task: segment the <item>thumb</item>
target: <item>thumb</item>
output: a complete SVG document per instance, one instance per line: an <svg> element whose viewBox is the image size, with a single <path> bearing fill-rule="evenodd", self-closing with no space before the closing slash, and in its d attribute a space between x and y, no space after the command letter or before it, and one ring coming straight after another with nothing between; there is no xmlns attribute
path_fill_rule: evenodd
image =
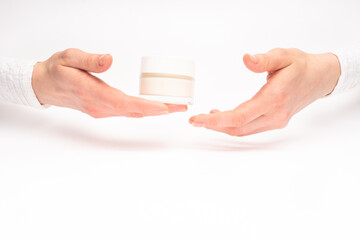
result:
<svg viewBox="0 0 360 240"><path fill-rule="evenodd" d="M288 66L292 63L292 58L287 49L274 49L264 54L249 55L251 54L245 54L243 58L244 63L248 69L256 73L270 72L274 72Z"/></svg>
<svg viewBox="0 0 360 240"><path fill-rule="evenodd" d="M60 53L60 57L62 61L62 65L69 67L76 68L89 72L97 73L101 73L104 72L109 69L112 64L113 59L111 55L109 54L95 54L87 53L81 50L73 48L70 48Z"/></svg>

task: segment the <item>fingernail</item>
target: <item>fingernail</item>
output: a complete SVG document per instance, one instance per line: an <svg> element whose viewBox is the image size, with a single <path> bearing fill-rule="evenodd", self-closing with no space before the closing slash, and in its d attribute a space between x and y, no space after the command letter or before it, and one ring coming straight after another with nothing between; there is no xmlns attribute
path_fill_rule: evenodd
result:
<svg viewBox="0 0 360 240"><path fill-rule="evenodd" d="M191 124L195 127L205 127L205 124L201 123L193 123Z"/></svg>
<svg viewBox="0 0 360 240"><path fill-rule="evenodd" d="M258 62L256 56L249 54L251 61L256 64Z"/></svg>
<svg viewBox="0 0 360 240"><path fill-rule="evenodd" d="M104 66L106 62L106 58L107 54L103 54L105 55L101 55L99 58L98 62L100 66Z"/></svg>

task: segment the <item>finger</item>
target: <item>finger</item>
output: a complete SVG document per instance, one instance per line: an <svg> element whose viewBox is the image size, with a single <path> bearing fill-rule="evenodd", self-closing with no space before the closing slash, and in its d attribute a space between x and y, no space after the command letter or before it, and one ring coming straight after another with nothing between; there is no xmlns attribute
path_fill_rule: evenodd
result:
<svg viewBox="0 0 360 240"><path fill-rule="evenodd" d="M165 104L168 106L169 110L170 113L179 112L186 112L188 109L187 105L183 105L169 104Z"/></svg>
<svg viewBox="0 0 360 240"><path fill-rule="evenodd" d="M252 71L257 73L270 72L274 72L278 70L286 67L290 65L293 61L287 49L274 49L264 54L249 55L251 54L245 54L243 58L244 63L248 69Z"/></svg>
<svg viewBox="0 0 360 240"><path fill-rule="evenodd" d="M271 119L265 115L263 115L250 122L242 127L237 128L231 127L220 128L218 127L205 127L207 128L215 131L220 132L233 136L238 136L238 137L242 136L246 136L271 130L278 129L278 127L274 124L272 119Z"/></svg>
<svg viewBox="0 0 360 240"><path fill-rule="evenodd" d="M262 103L262 101L256 99L252 99L241 104L234 110L227 111L221 112L217 112L209 114L202 114L194 116L189 119L190 124L198 126L204 126L209 128L230 127L240 127L260 116L266 112L268 106Z"/></svg>
<svg viewBox="0 0 360 240"><path fill-rule="evenodd" d="M258 118L252 121L240 128L232 129L229 133L230 135L235 136L247 136L267 131L284 128L287 124L278 120L279 119L271 115L263 115Z"/></svg>
<svg viewBox="0 0 360 240"><path fill-rule="evenodd" d="M153 116L167 114L169 113L169 107L162 103L131 96L127 95L121 91L106 84L95 84L91 91L87 91L86 100L87 104L85 104L90 111L90 115L102 115L99 113L106 113L107 116L118 116L135 117L137 118L147 116ZM104 106L100 109L93 109L100 104ZM88 104L91 100L95 104Z"/></svg>
<svg viewBox="0 0 360 240"><path fill-rule="evenodd" d="M215 127L223 127L235 124L234 121L234 110L229 110L231 111L227 111L210 114L201 114L194 116L193 116L189 119L189 123L196 127L205 127L210 125L214 128Z"/></svg>
<svg viewBox="0 0 360 240"><path fill-rule="evenodd" d="M85 71L97 73L101 73L104 72L109 69L112 64L113 59L111 55L109 54L95 54L87 53L81 50L73 48L64 51L59 54L59 56L62 62L62 65L69 67L77 68Z"/></svg>
<svg viewBox="0 0 360 240"><path fill-rule="evenodd" d="M244 133L246 134L238 135L239 136L248 136L264 132L274 130L279 128L269 127L264 127L262 128L261 128L254 130L250 132Z"/></svg>
<svg viewBox="0 0 360 240"><path fill-rule="evenodd" d="M125 95L126 97L123 99L122 110L133 115L139 114L137 115L140 116L154 116L168 114L170 113L169 107L166 105L162 103L150 100L148 100L137 97Z"/></svg>
<svg viewBox="0 0 360 240"><path fill-rule="evenodd" d="M209 112L212 113L216 113L221 111L217 109L213 109Z"/></svg>
<svg viewBox="0 0 360 240"><path fill-rule="evenodd" d="M234 110L230 110L230 111L219 112L210 114L201 114L190 118L189 122L193 125L197 127L204 127L212 129L214 128L231 127L239 127L245 124L249 121L251 121L251 117L248 115L243 114L238 112Z"/></svg>
<svg viewBox="0 0 360 240"><path fill-rule="evenodd" d="M227 129L226 133L232 136L246 136L264 131L269 131L267 130L275 129L275 125L273 124L273 120L268 117L269 116L263 115L262 115L245 125L239 128L237 128Z"/></svg>

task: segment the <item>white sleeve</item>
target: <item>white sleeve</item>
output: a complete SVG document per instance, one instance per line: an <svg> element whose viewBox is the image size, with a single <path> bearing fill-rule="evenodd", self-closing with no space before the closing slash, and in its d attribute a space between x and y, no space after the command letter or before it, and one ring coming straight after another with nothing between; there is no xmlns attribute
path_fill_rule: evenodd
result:
<svg viewBox="0 0 360 240"><path fill-rule="evenodd" d="M333 52L338 58L340 63L341 69L341 74L337 84L331 95L346 91L360 84L360 46L358 45L350 48L343 49Z"/></svg>
<svg viewBox="0 0 360 240"><path fill-rule="evenodd" d="M11 103L19 104L29 106L40 109L48 107L40 104L35 94L31 84L33 68L36 62L22 62L17 60L6 58L0 58L0 101L4 102Z"/></svg>

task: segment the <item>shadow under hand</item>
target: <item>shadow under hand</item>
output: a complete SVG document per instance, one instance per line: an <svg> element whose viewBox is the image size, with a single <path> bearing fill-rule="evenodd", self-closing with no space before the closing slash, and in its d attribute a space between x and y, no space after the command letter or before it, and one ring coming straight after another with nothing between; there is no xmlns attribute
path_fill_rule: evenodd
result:
<svg viewBox="0 0 360 240"><path fill-rule="evenodd" d="M331 96L328 98L321 99L317 106L310 106L315 108L311 109L312 111L311 116L306 117L305 122L305 127L308 127L308 133L311 133L311 136L314 137L321 135L328 134L332 135L341 133L342 134L349 134L353 135L355 130L358 129L351 126L358 126L360 119L360 95L358 94L359 88L357 88L352 90L347 93L339 94L339 96Z"/></svg>
<svg viewBox="0 0 360 240"><path fill-rule="evenodd" d="M257 151L274 150L297 139L292 137L287 135L287 136L276 137L271 140L265 141L264 140L258 141L259 135L255 140L254 137L241 137L223 136L216 139L210 139L209 141L196 143L192 148L196 147L194 148L210 151L221 151L236 152L253 151ZM271 133L262 133L265 134L273 134ZM251 138L254 140L249 139Z"/></svg>
<svg viewBox="0 0 360 240"><path fill-rule="evenodd" d="M0 103L0 127L8 129L14 130L14 134L20 131L26 133L36 134L38 135L42 134L46 140L47 144L51 143L58 144L62 141L73 146L80 145L80 147L87 147L93 149L107 149L128 151L155 150L166 148L166 143L153 140L144 140L132 139L123 135L118 138L113 135L100 132L82 125L80 127L79 123L73 123L67 118L65 118L60 121L47 111L40 111L21 106Z"/></svg>
<svg viewBox="0 0 360 240"><path fill-rule="evenodd" d="M145 140L126 138L115 138L108 135L96 133L90 130L86 129L81 129L77 127L73 126L65 125L57 126L56 129L52 129L51 134L55 134L55 135L74 143L82 145L86 147L106 149L112 150L125 151L153 151L166 148L167 146L165 142L161 142L153 140Z"/></svg>
<svg viewBox="0 0 360 240"><path fill-rule="evenodd" d="M50 116L45 116L42 111L38 111L24 106L20 106L11 104L4 104L0 103L0 124L8 128L13 128L19 130L24 130L28 129L29 130L39 129L46 126L50 120Z"/></svg>
<svg viewBox="0 0 360 240"><path fill-rule="evenodd" d="M334 96L329 99L326 98L306 109L308 115L302 116L303 112L298 113L299 119L293 122L284 130L276 131L269 133L263 133L248 137L231 137L217 133L216 137L212 135L204 140L204 138L193 141L187 141L176 148L180 150L183 149L214 151L247 151L270 150L286 148L287 146L296 144L313 139L319 135L331 133L333 128L351 129L343 123L350 125L355 121L360 120L360 115L358 110L360 107L360 95L356 93L351 94L347 94L343 97ZM0 104L0 128L13 129L14 131L35 132L45 134L48 142L58 144L60 140L75 144L93 148L120 150L121 151L131 151L142 150L149 151L169 149L169 143L162 139L158 140L155 138L145 139L137 139L138 135L133 139L128 135L121 134L119 128L119 134L115 134L108 129L104 129L107 131L99 131L77 123L73 123L66 117L60 121L47 111L38 111L21 106ZM334 130L335 134L339 132Z"/></svg>
<svg viewBox="0 0 360 240"><path fill-rule="evenodd" d="M208 140L194 143L190 148L195 148L212 151L251 151L285 149L301 146L304 142L316 144L317 139L329 136L329 139L334 139L334 142L339 136L339 132L345 136L354 135L354 126L358 126L360 119L360 95L358 94L359 88L340 95L322 99L315 103L309 106L303 111L299 112L285 129L278 130L274 130L267 132L245 137L234 137L223 135L216 133L218 137Z"/></svg>

